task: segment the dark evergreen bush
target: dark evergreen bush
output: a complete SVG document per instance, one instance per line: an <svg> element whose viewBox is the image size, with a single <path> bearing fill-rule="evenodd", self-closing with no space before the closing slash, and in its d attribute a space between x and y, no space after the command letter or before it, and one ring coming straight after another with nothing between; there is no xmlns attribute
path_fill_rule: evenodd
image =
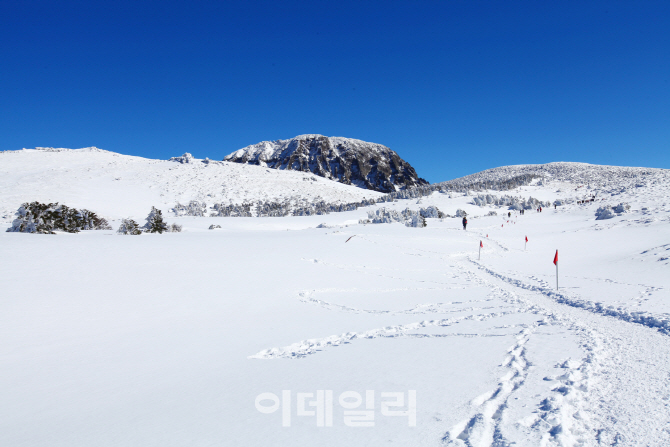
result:
<svg viewBox="0 0 670 447"><path fill-rule="evenodd" d="M123 219L121 224L116 233L127 235L140 235L142 232L137 222L132 219Z"/></svg>
<svg viewBox="0 0 670 447"><path fill-rule="evenodd" d="M30 203L25 203L21 205L16 214L16 218L13 222L11 227L6 231L11 232L19 232L49 234L55 234L55 230L76 233L82 230L87 230L112 229L104 218L99 217L93 212L85 209L79 210L55 203L50 203L46 204L35 201Z"/></svg>

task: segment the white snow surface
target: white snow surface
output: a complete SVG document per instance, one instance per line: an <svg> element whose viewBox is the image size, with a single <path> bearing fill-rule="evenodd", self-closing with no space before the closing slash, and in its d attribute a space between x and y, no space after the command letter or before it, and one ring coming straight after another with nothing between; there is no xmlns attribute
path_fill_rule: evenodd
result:
<svg viewBox="0 0 670 447"><path fill-rule="evenodd" d="M309 173L277 170L243 164L206 160L191 159L189 163L150 159L120 154L92 147L79 149L65 149L43 148L0 152L0 217L10 220L20 205L26 201L59 202L71 207L89 209L109 219L117 219L125 217L144 218L153 205L166 213L178 202L185 204L192 200L208 203L239 203L262 200L278 201L297 196L312 200L319 197L328 202L357 202L364 198L379 197L380 193L337 183Z"/></svg>
<svg viewBox="0 0 670 447"><path fill-rule="evenodd" d="M668 171L572 164L551 164L552 175L504 194L547 201L563 200L564 205L521 214L503 207L475 205L470 194L436 192L419 200L401 200L348 212L306 217L251 218L169 217L165 220L183 225L182 233L125 236L106 231L45 235L0 232L0 446L510 446L670 446L670 181ZM226 177L236 178L238 190L254 198L282 185L308 195L316 182L300 180L311 175L244 165L195 165L155 161L88 149L76 151L0 153L2 206L6 213L22 201L54 201L90 209L112 219L136 215L143 218L157 198L208 197L207 180L219 190ZM453 216L459 208L469 213L467 231L463 231L460 218L428 219L426 228L409 228L401 224L356 224L380 206L400 210L434 206ZM408 416L390 416L383 405L392 398L381 393L402 392L406 404L412 390L416 392L416 427ZM341 197L367 191L324 180L317 194ZM373 427L346 426L346 411L371 411ZM254 402L264 392L278 396L279 409L271 414L258 411ZM629 204L629 210L606 220L595 220L598 207ZM358 400L348 391L360 394L360 407L347 409L341 404ZM290 409L281 403L284 392L290 393ZM559 252L557 290L554 257ZM501 191L477 191L481 194L503 195ZM499 176L518 167L499 168ZM595 194L594 202L575 203ZM288 412L291 426L281 425Z"/></svg>

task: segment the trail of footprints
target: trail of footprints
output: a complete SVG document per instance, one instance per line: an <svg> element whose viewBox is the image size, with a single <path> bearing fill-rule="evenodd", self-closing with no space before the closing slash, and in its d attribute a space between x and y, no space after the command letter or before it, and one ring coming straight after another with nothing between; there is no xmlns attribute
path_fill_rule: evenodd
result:
<svg viewBox="0 0 670 447"><path fill-rule="evenodd" d="M509 348L501 366L509 368L507 373L501 377L496 389L470 401L475 408L474 415L450 428L441 440L444 446L490 447L514 445L515 443L505 438L502 427L511 424L528 429L529 435L537 438L538 445L547 446L580 445L593 445L597 434L585 408L587 392L600 366L599 358L602 354L603 346L600 335L593 330L580 326L573 320L555 315L549 311L527 303L526 311L546 317L523 330L517 336L517 342ZM551 394L539 402L530 416L518 421L506 421L504 412L508 407L512 394L522 386L526 380L532 365L527 358L526 344L539 327L549 324L559 324L579 333L584 341L582 347L588 354L583 360L567 359L554 366L560 373L544 377ZM522 300L514 292L499 288L480 277L481 282L487 284L508 300Z"/></svg>
<svg viewBox="0 0 670 447"><path fill-rule="evenodd" d="M442 314L481 311L500 307L498 306L472 307L451 307L456 305L487 302L494 301L491 297L483 300L452 301L441 303L434 303L420 304L410 309L394 311L388 310L378 310L360 309L332 303L320 299L312 298L314 294L320 292L346 292L346 289L325 289L321 290L314 290L299 292L300 301L310 304L316 305L328 310L335 310L349 313L360 314L360 313L382 315L398 315L429 314L429 313ZM382 292L407 291L415 292L429 290L433 291L437 290L446 291L451 289L444 289L430 288L420 289L394 289L382 290ZM350 292L361 292L355 289Z"/></svg>
<svg viewBox="0 0 670 447"><path fill-rule="evenodd" d="M521 312L517 309L476 315L470 315L446 319L434 320L428 320L402 325L388 326L359 333L355 332L348 332L323 338L308 339L286 346L267 349L248 357L252 359L274 359L279 358L298 359L321 351L325 349L339 346L350 343L354 340L366 339L407 337L412 338L434 338L459 336L470 337L480 337L503 336L507 334L463 333L433 334L423 334L415 332L428 327L449 327L465 321L484 321Z"/></svg>
<svg viewBox="0 0 670 447"><path fill-rule="evenodd" d="M529 303L507 288L498 287L460 263L452 266L459 271L450 276L459 282L459 286L476 284L492 290L486 300L422 304L409 309L395 311L358 309L317 299L313 295L320 292L345 291L332 289L304 291L299 294L299 299L306 303L337 311L383 315L418 314L484 311L491 307L473 307L453 309L449 305L491 301L496 298L510 306L503 311L469 315L437 320L427 320L403 325L389 326L358 333L350 332L323 338L304 340L285 347L267 349L249 357L259 359L287 358L292 359L302 358L320 351L362 339L409 337L463 337L508 336L508 334L472 333L423 334L417 331L432 326L449 327L465 321L483 321L516 313L532 313L543 316L541 320L524 328L516 336L516 343L509 348L501 365L509 369L500 379L495 389L476 398L471 403L475 409L472 415L449 429L441 439L444 446L505 446L514 444L504 436L503 427L512 424L526 429L539 439L540 445L589 445L595 442L593 425L585 408L587 391L599 367L598 357L602 350L602 342L593 330L579 326L576 322ZM526 345L538 328L548 324L559 324L581 333L587 355L583 360L567 359L555 366L559 373L544 378L550 394L537 403L531 415L519 421L506 421L505 416L511 397L526 381L532 364L527 357ZM532 286L498 274L472 262L484 273L522 289L546 295L551 285L541 278L531 277L539 286ZM367 274L377 274L364 269L309 260L342 269L355 270ZM455 288L452 283L425 281L449 287L443 288L426 288L425 290L447 290ZM645 295L656 291L648 288L641 295ZM379 276L404 280L406 279L378 274Z"/></svg>
<svg viewBox="0 0 670 447"><path fill-rule="evenodd" d="M507 445L500 428L502 417L510 395L524 383L528 374L529 363L526 357L526 350L524 346L538 326L537 322L534 326L523 329L517 336L517 343L508 349L506 357L501 366L505 366L510 369L500 380L497 389L473 399L472 403L477 409L475 414L468 419L458 424L445 434L442 440L444 446L482 446Z"/></svg>

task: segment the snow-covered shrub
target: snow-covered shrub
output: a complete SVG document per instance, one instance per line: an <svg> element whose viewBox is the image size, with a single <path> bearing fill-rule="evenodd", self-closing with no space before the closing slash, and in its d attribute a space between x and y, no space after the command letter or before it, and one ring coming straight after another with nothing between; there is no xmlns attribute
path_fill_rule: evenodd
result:
<svg viewBox="0 0 670 447"><path fill-rule="evenodd" d="M174 223L167 225L167 232L175 233L177 232L181 232L182 230L182 226L178 224Z"/></svg>
<svg viewBox="0 0 670 447"><path fill-rule="evenodd" d="M184 164L193 163L194 159L194 157L189 153L184 153L182 156L178 157L172 157L168 160L178 162Z"/></svg>
<svg viewBox="0 0 670 447"><path fill-rule="evenodd" d="M318 225L315 227L319 229L324 228L329 228L329 227L326 223L322 223Z"/></svg>
<svg viewBox="0 0 670 447"><path fill-rule="evenodd" d="M152 208L146 219L146 223L143 227L144 231L150 233L157 233L161 234L168 230L167 225L163 220L162 213L158 208L152 207Z"/></svg>
<svg viewBox="0 0 670 447"><path fill-rule="evenodd" d="M16 218L13 222L11 227L6 231L11 232L19 232L49 234L55 234L54 230L76 233L82 230L111 229L107 221L103 218L98 217L94 212L85 209L79 210L55 203L46 204L35 201L31 203L25 203L21 205L16 213Z"/></svg>
<svg viewBox="0 0 670 447"><path fill-rule="evenodd" d="M596 211L596 220L603 220L613 218L615 215L609 205L599 207Z"/></svg>
<svg viewBox="0 0 670 447"><path fill-rule="evenodd" d="M119 227L117 231L118 234L129 235L138 235L143 234L137 222L132 219L122 219L121 225Z"/></svg>
<svg viewBox="0 0 670 447"><path fill-rule="evenodd" d="M401 212L383 207L373 211L368 211L368 222L359 221L359 223L390 223L397 222L402 223L406 226L411 227L423 227L427 226L425 218L421 215L421 211L413 211L408 208Z"/></svg>
<svg viewBox="0 0 670 447"><path fill-rule="evenodd" d="M468 213L461 209L457 209L455 217L466 217Z"/></svg>
<svg viewBox="0 0 670 447"><path fill-rule="evenodd" d="M178 202L172 210L176 216L196 216L201 217L206 215L207 209L206 203L202 202L194 201L190 201L188 205L183 205Z"/></svg>
<svg viewBox="0 0 670 447"><path fill-rule="evenodd" d="M599 207L596 211L596 220L602 220L609 219L627 212L630 208L630 205L627 203L621 203L615 206L606 205Z"/></svg>
<svg viewBox="0 0 670 447"><path fill-rule="evenodd" d="M612 207L614 212L620 215L621 214L628 212L629 208L630 210L630 205L627 203L621 203L617 205Z"/></svg>
<svg viewBox="0 0 670 447"><path fill-rule="evenodd" d="M426 219L422 216L420 211L414 211L407 209L403 211L404 222L405 226L410 227L422 228L427 226Z"/></svg>
<svg viewBox="0 0 670 447"><path fill-rule="evenodd" d="M433 206L430 206L426 208L420 208L420 213L422 217L427 218L442 218L445 216L437 207Z"/></svg>
<svg viewBox="0 0 670 447"><path fill-rule="evenodd" d="M215 225L213 224L207 229L211 230L218 229L216 228L221 228L221 226L219 225Z"/></svg>
<svg viewBox="0 0 670 447"><path fill-rule="evenodd" d="M487 215L488 216L497 216L497 212L495 211L489 211Z"/></svg>
<svg viewBox="0 0 670 447"><path fill-rule="evenodd" d="M400 222L401 218L400 214L394 209L388 209L384 207L372 211L368 211L368 218L370 221L370 223L387 223Z"/></svg>

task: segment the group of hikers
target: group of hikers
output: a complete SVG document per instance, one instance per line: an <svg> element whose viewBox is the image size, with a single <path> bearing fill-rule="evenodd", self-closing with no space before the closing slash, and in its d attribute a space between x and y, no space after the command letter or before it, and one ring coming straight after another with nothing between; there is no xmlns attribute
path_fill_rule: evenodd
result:
<svg viewBox="0 0 670 447"><path fill-rule="evenodd" d="M462 220L463 228L465 231L467 226L468 221L466 216L464 216ZM536 210L536 212L542 212L543 209L541 205ZM525 213L525 209L521 209L520 211L519 209L519 214L522 215ZM511 211L508 211L508 218L511 218ZM554 206L556 210L556 202Z"/></svg>
<svg viewBox="0 0 670 447"><path fill-rule="evenodd" d="M467 220L467 216L464 216L462 220L463 229L466 230L468 221ZM519 211L520 214L524 214L524 210L523 209ZM508 212L508 218L511 218L511 212ZM541 210L541 206L539 209L538 207L538 212L542 211Z"/></svg>

